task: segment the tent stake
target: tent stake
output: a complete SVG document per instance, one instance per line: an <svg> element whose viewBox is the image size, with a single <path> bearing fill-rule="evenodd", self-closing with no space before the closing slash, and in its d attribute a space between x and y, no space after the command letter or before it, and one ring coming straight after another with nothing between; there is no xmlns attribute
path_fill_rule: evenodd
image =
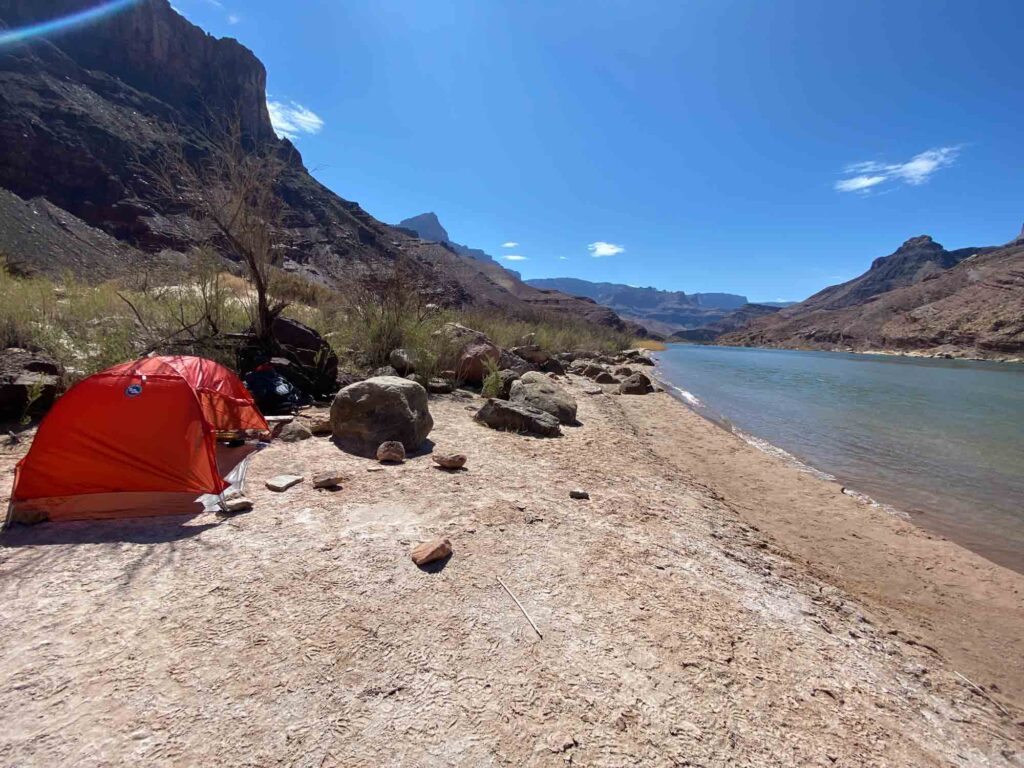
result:
<svg viewBox="0 0 1024 768"><path fill-rule="evenodd" d="M499 583L509 595L523 614L540 639L543 639L543 635L525 609L519 601L500 577L496 577Z"/></svg>

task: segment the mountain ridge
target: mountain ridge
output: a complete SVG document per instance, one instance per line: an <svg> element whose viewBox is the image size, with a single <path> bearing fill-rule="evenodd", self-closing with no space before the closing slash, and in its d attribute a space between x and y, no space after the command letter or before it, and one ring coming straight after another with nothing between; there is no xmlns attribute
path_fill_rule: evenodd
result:
<svg viewBox="0 0 1024 768"><path fill-rule="evenodd" d="M614 283L589 281L576 278L538 278L525 281L531 286L585 297L611 308L624 318L643 324L650 329L661 333L670 334L678 330L698 327L719 321L731 312L748 303L746 297L737 294L719 293L700 293L690 294L680 291L666 291L651 287L639 287Z"/></svg>
<svg viewBox="0 0 1024 768"><path fill-rule="evenodd" d="M805 301L750 322L746 327L717 337L717 344L857 351L896 351L945 356L1008 359L1024 359L1024 238L1018 238L1005 245L947 250L925 234L905 241L894 253L874 260L867 271L853 280L821 290Z"/></svg>
<svg viewBox="0 0 1024 768"><path fill-rule="evenodd" d="M385 281L401 261L418 291L428 300L447 306L490 306L522 315L540 309L569 314L619 330L628 326L612 311L569 296L534 289L500 267L381 223L358 205L329 190L308 172L295 145L274 133L266 103L266 70L257 57L236 40L211 36L176 12L167 0L147 0L82 29L11 45L0 51L0 190L0 220L22 228L39 211L32 237L4 228L0 233L0 248L36 271L57 275L68 268L85 279L98 279L118 270L146 270L159 261L181 262L196 247L215 245L212 233L183 206L159 197L139 168L158 162L165 147L181 146L189 158L200 158L211 149L207 133L212 115L236 116L246 142L270 148L286 161L275 190L283 205L280 268L338 290L352 284ZM74 13L94 5L86 0L4 0L0 5L0 26L18 27ZM84 242L114 238L121 246L100 270L92 260L100 245L74 253L67 237Z"/></svg>

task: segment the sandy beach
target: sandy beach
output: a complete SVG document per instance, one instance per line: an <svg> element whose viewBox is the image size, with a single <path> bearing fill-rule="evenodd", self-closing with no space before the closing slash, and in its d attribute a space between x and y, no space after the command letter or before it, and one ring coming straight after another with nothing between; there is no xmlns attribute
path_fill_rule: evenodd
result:
<svg viewBox="0 0 1024 768"><path fill-rule="evenodd" d="M0 718L0 761L5 765L279 765L312 766L503 765L1014 766L1024 757L1024 578L756 450L663 393L637 397L584 393L583 379L570 379L582 424L551 440L492 431L471 420L482 400L461 393L431 399L435 447L468 455L466 472L437 470L426 453L394 467L342 454L326 437L268 447L252 460L246 489L256 508L244 515L45 525L9 531L0 554ZM337 467L349 477L339 491L314 491L308 481L281 494L264 489L264 480L285 471L307 476ZM408 559L412 545L439 534L450 538L455 554L442 568L423 572ZM24 444L0 456L6 493ZM501 578L536 624L539 636L497 579ZM590 500L569 499L573 488L589 491Z"/></svg>

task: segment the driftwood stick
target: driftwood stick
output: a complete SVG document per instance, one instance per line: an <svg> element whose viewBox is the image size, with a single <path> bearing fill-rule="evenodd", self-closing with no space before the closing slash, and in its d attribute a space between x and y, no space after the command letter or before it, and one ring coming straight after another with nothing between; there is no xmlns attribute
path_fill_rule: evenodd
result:
<svg viewBox="0 0 1024 768"><path fill-rule="evenodd" d="M538 638L543 639L543 635L525 609L516 597L500 577L496 577L499 583L513 600L538 636Z"/></svg>
<svg viewBox="0 0 1024 768"><path fill-rule="evenodd" d="M968 684L972 688L991 703L995 705L1002 713L1008 717L1011 717L1011 713L1003 706L983 689L958 671L954 670L954 673Z"/></svg>

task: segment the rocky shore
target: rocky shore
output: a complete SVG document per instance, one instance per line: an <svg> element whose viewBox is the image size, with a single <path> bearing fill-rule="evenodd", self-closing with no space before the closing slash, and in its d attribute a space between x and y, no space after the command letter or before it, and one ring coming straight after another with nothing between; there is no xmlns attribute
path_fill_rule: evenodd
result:
<svg viewBox="0 0 1024 768"><path fill-rule="evenodd" d="M401 765L1018 765L1024 747L1024 624L1024 578L844 495L838 486L798 472L702 419L663 392L631 396L583 363L570 362L565 376L525 383L516 399L488 401L464 389L429 397L430 439L396 464L343 452L333 443L327 410L306 410L295 423L296 442L276 441L253 456L245 486L253 511L239 515L36 526L11 530L0 553L0 618L6 634L0 654L0 762L10 765L192 764ZM537 437L489 428L476 417L488 402L550 406L560 437ZM5 489L27 440L1 454ZM302 479L277 492L266 483L283 475ZM434 456L462 458L446 469ZM333 484L316 488L312 478L326 475Z"/></svg>

